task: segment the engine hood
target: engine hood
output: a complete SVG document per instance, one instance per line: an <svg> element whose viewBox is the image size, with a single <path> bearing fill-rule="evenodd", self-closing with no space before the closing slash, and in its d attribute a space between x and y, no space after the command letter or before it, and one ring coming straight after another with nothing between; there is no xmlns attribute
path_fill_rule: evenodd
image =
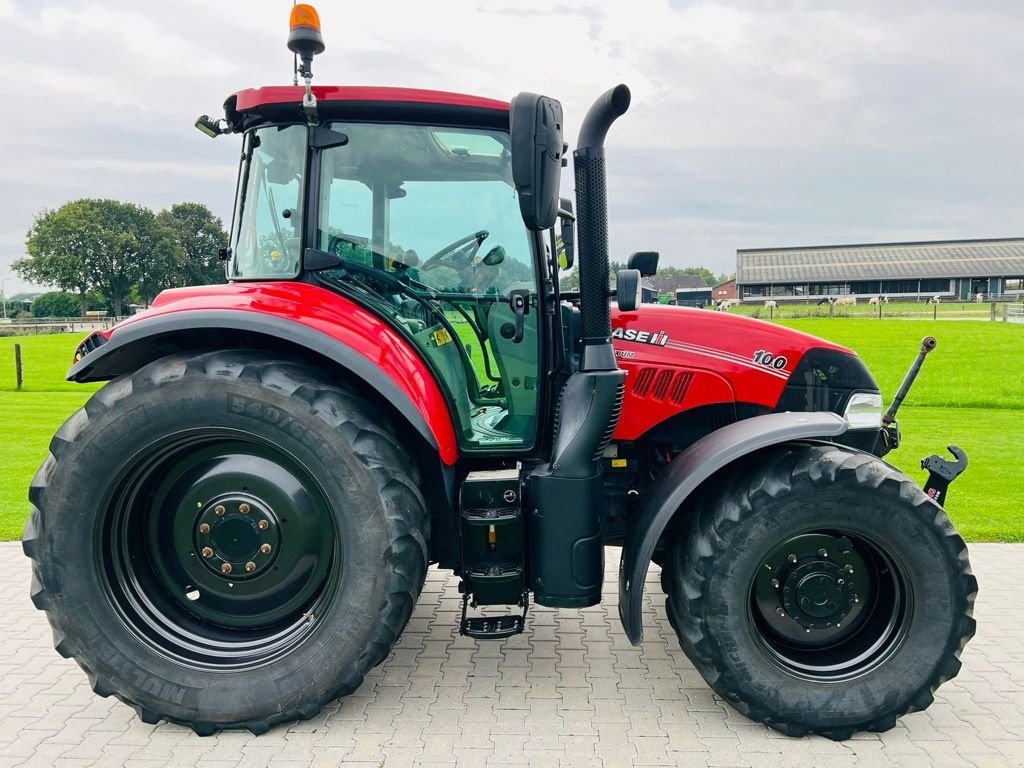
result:
<svg viewBox="0 0 1024 768"><path fill-rule="evenodd" d="M768 412L776 409L791 377L809 350L827 350L830 355L850 359L859 368L864 368L852 350L790 328L742 316L693 308L648 304L628 313L612 309L613 344L619 364L627 372L626 395L616 439L635 439L662 421L680 412L709 405L736 403L747 410Z"/></svg>

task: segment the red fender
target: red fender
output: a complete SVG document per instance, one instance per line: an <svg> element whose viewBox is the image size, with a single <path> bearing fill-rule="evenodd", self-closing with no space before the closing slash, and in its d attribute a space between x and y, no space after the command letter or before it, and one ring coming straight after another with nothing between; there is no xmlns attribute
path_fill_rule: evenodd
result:
<svg viewBox="0 0 1024 768"><path fill-rule="evenodd" d="M226 328L226 341L230 343L230 329L269 320L283 321L300 326L304 338L328 342L336 348L340 345L356 353L381 372L404 395L419 414L436 443L441 461L452 466L458 458L458 444L448 404L432 372L413 347L381 319L349 300L319 286L297 282L249 282L175 289L162 292L149 310L129 318L103 334L107 341L77 363L67 378L79 381L108 378L123 371L100 373L103 354L121 343L150 336L158 328L187 328L188 319L195 317L194 330L203 326L204 318L215 317L217 326ZM288 342L287 330L278 324L275 329L281 339Z"/></svg>

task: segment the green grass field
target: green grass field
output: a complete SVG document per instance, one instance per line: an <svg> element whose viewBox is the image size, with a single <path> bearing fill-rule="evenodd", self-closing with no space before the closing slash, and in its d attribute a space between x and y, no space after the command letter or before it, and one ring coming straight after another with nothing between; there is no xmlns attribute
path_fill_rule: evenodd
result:
<svg viewBox="0 0 1024 768"><path fill-rule="evenodd" d="M881 319L892 318L917 319L988 319L992 310L989 303L966 302L946 302L931 306L925 302L895 302L878 306L873 306L862 300L855 305L834 306L831 311L829 306L810 303L779 301L777 308L769 310L761 301L733 306L729 312L763 319L824 318L840 318ZM1003 305L999 304L996 309L998 318L1002 318Z"/></svg>
<svg viewBox="0 0 1024 768"><path fill-rule="evenodd" d="M952 486L947 510L962 533L972 541L1024 541L1024 478L1018 470L1024 453L1024 364L1020 349L1024 341L1024 327L973 321L925 321L823 318L779 319L783 324L856 349L880 382L884 395L891 398L925 334L933 334L940 340L899 415L905 442L888 459L915 478L924 479L918 461L928 454L941 451L949 443L957 443L970 454L970 469ZM97 385L77 385L63 381L79 334L0 339L0 443L3 447L0 465L0 541L19 538L27 515L26 493L31 477L45 456L51 435L69 414L82 405ZM21 343L24 365L24 390L16 392L13 359L13 344ZM479 350L473 349L475 362L481 363Z"/></svg>

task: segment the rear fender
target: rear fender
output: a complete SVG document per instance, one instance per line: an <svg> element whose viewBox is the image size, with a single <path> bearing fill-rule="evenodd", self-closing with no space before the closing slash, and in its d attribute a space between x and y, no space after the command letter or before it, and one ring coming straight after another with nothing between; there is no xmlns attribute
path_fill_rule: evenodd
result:
<svg viewBox="0 0 1024 768"><path fill-rule="evenodd" d="M447 403L429 368L407 342L375 316L334 294L328 294L334 302L348 305L329 322L310 323L302 313L273 314L250 307L235 309L190 309L162 312L160 307L113 328L106 343L94 347L70 369L67 379L78 382L106 380L135 370L160 357L184 350L254 346L302 356L320 364L337 366L339 375L352 375L365 390L376 393L423 438L431 451L435 451L444 465L452 466L458 458L457 440Z"/></svg>
<svg viewBox="0 0 1024 768"><path fill-rule="evenodd" d="M831 412L794 413L787 412L752 417L721 428L702 438L678 455L656 478L637 513L622 550L619 575L619 615L630 642L636 646L643 639L642 616L642 600L644 584L650 561L658 542L669 523L689 497L712 475L737 460L758 450L793 440L836 437L846 431L848 425L845 419Z"/></svg>

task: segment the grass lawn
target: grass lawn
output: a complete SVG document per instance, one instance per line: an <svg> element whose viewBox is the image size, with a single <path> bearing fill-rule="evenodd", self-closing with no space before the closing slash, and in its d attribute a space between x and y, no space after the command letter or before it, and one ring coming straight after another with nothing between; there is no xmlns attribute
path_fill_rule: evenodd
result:
<svg viewBox="0 0 1024 768"><path fill-rule="evenodd" d="M962 446L970 456L970 469L952 486L947 510L966 539L974 541L1024 541L1024 475L1017 471L1024 454L1024 363L1019 349L1024 342L1024 328L998 323L970 321L884 320L829 318L779 319L782 324L855 348L878 379L885 396L891 398L925 334L935 335L939 341L899 414L905 442L888 459L916 479L924 479L918 461L952 443ZM73 351L81 336L77 334L0 339L0 443L3 447L0 468L0 541L19 538L27 515L26 491L32 476L46 454L50 437L68 415L82 405L97 385L77 385L63 381ZM25 385L22 392L15 391L13 344L22 345ZM482 364L481 353L474 343L474 363Z"/></svg>

